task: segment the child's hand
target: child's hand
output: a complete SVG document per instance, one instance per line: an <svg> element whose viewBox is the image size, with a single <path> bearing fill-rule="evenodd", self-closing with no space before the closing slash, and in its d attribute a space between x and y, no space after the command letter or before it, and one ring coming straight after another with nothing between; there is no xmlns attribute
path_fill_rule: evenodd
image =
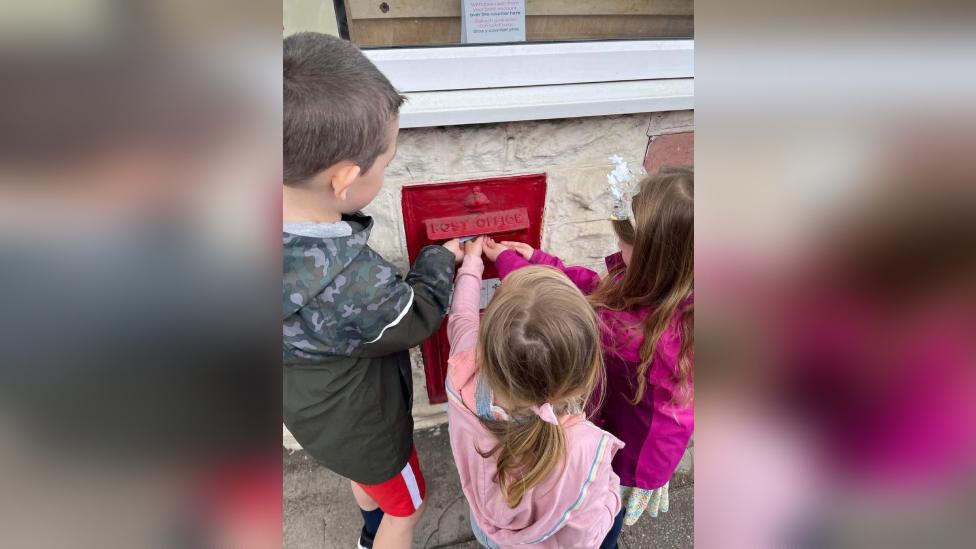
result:
<svg viewBox="0 0 976 549"><path fill-rule="evenodd" d="M455 257L456 264L460 264L463 259L463 254L461 249L459 240L456 238L445 242L442 246L444 247L453 253Z"/></svg>
<svg viewBox="0 0 976 549"><path fill-rule="evenodd" d="M509 241L504 241L500 243L508 248L514 250L518 253L526 260L530 260L535 250L529 245L521 242Z"/></svg>
<svg viewBox="0 0 976 549"><path fill-rule="evenodd" d="M464 253L466 255L481 257L483 250L483 244L486 237L480 236L475 239L468 241L463 245Z"/></svg>
<svg viewBox="0 0 976 549"><path fill-rule="evenodd" d="M495 242L492 238L486 237L483 244L484 246L484 252L487 258L494 263L499 255L508 248L499 243Z"/></svg>

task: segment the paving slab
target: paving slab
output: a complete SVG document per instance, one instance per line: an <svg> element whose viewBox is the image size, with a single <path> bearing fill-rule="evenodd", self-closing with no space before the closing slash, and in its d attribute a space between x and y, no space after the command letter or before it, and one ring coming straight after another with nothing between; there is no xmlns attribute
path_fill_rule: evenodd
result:
<svg viewBox="0 0 976 549"><path fill-rule="evenodd" d="M355 549L362 522L347 480L317 464L306 452L285 450L283 459L284 477L283 495L284 503L284 549ZM413 547L422 549L453 548L478 549L470 531L467 507L453 462L446 425L415 432L415 442L427 483L427 508L414 536ZM621 536L620 546L625 549L651 547L664 549L693 547L693 485L676 478L671 493L671 511L655 519L644 517L633 527L625 528Z"/></svg>

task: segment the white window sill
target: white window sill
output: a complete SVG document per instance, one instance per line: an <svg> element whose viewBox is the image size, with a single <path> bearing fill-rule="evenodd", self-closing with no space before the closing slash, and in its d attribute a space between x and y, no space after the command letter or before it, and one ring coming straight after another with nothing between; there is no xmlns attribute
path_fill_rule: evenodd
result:
<svg viewBox="0 0 976 549"><path fill-rule="evenodd" d="M420 92L407 93L408 100L401 109L400 128L422 127L565 118L694 109L694 78L677 79L571 84L488 89Z"/></svg>
<svg viewBox="0 0 976 549"><path fill-rule="evenodd" d="M694 40L639 40L635 41L617 41L366 50L366 54L409 99L401 111L401 128L592 116L690 109L694 108Z"/></svg>

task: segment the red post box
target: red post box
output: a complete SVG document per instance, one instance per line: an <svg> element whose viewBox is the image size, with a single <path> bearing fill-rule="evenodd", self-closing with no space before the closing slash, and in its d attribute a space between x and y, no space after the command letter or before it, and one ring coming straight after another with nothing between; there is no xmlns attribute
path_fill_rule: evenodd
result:
<svg viewBox="0 0 976 549"><path fill-rule="evenodd" d="M495 239L524 242L536 248L540 247L542 222L545 202L546 174L530 174L452 183L426 184L405 186L402 190L402 204L408 255L412 264L422 247L431 244L438 244L450 239L468 236L489 235ZM446 403L445 381L449 351L445 321L440 330L421 345L430 403ZM481 309L485 308L499 284L498 276L492 263L487 261L483 278Z"/></svg>

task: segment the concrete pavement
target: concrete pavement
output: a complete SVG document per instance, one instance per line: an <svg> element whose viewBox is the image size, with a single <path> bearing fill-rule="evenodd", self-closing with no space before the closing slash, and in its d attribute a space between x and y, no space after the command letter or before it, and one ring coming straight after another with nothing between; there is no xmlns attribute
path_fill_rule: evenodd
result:
<svg viewBox="0 0 976 549"><path fill-rule="evenodd" d="M291 452L286 450L284 454L284 549L351 549L355 547L361 525L361 517L351 495L348 481L320 466L304 451ZM412 547L426 549L450 547L475 549L479 547L471 536L467 507L453 463L446 426L415 431L415 441L427 481L428 490L425 514L415 534ZM660 548L688 548L693 546L693 486L690 474L677 475L672 482L669 512L656 519L644 517L633 527L623 529L620 546L627 549L649 547Z"/></svg>

